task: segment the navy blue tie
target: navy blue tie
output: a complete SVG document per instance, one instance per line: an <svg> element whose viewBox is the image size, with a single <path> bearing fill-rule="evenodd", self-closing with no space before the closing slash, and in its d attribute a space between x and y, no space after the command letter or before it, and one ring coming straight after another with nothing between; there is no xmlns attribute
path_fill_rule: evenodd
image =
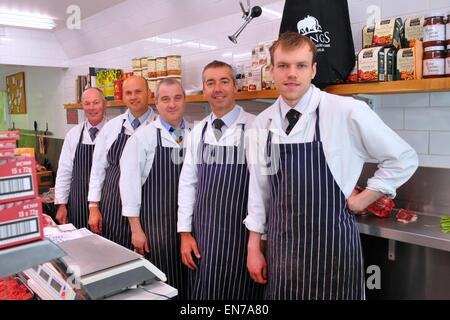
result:
<svg viewBox="0 0 450 320"><path fill-rule="evenodd" d="M141 124L139 120L139 118L138 120L137 118L132 121L132 126L135 131Z"/></svg>
<svg viewBox="0 0 450 320"><path fill-rule="evenodd" d="M94 141L99 130L99 129L95 127L91 127L89 130L89 133L92 141Z"/></svg>

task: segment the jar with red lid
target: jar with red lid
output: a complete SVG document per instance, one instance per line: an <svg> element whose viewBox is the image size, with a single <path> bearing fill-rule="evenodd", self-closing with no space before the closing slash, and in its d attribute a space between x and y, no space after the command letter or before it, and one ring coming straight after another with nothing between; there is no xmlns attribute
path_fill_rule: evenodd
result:
<svg viewBox="0 0 450 320"><path fill-rule="evenodd" d="M450 77L450 44L448 44L447 47L447 52L445 62L445 73L447 77Z"/></svg>
<svg viewBox="0 0 450 320"><path fill-rule="evenodd" d="M445 76L445 62L447 54L446 54L444 46L436 46L432 47L428 47L424 49L423 66L423 78L432 78L441 77Z"/></svg>
<svg viewBox="0 0 450 320"><path fill-rule="evenodd" d="M446 26L443 13L434 13L426 16L424 22L423 46L424 48L432 46L444 46L446 43Z"/></svg>

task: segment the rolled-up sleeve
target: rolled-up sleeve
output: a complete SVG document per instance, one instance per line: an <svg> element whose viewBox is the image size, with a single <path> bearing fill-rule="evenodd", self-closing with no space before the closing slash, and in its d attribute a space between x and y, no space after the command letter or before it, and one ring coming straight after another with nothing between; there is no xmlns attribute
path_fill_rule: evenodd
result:
<svg viewBox="0 0 450 320"><path fill-rule="evenodd" d="M247 152L248 166L250 175L249 180L248 214L244 221L245 226L248 230L263 234L265 233L266 223L266 214L270 196L269 173L266 169L265 153L265 141L267 141L267 129L259 129L252 127L246 130L246 141L248 141Z"/></svg>
<svg viewBox="0 0 450 320"><path fill-rule="evenodd" d="M409 145L396 133L391 129L367 106L363 105L352 112L352 125L355 133L352 138L355 146L362 157L369 159L375 159L378 163L378 168L372 177L367 180L367 188L387 195L393 198L396 196L396 189L412 177L418 166L418 156L414 149Z"/></svg>
<svg viewBox="0 0 450 320"><path fill-rule="evenodd" d="M177 232L192 232L192 217L195 203L197 184L198 184L197 169L196 163L197 159L196 155L198 148L195 142L198 132L193 131L187 135L186 142L186 155L180 175L178 197L178 211Z"/></svg>

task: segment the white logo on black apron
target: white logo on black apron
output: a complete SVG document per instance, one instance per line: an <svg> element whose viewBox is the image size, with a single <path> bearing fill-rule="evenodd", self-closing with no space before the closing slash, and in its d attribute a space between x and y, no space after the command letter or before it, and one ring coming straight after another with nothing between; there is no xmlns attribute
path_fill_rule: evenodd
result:
<svg viewBox="0 0 450 320"><path fill-rule="evenodd" d="M325 48L329 48L331 40L329 31L324 31L319 23L318 19L313 16L307 15L304 19L300 20L297 24L297 28L299 33L310 38L316 45L318 52L324 52Z"/></svg>

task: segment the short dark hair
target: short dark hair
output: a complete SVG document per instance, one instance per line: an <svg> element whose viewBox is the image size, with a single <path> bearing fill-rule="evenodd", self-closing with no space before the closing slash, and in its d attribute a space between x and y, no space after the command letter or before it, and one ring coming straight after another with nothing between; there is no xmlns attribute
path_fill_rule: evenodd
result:
<svg viewBox="0 0 450 320"><path fill-rule="evenodd" d="M155 89L154 96L155 94L155 99L158 99L159 97L159 89L161 85L169 85L167 86L173 85L177 85L180 87L184 97L186 96L185 91L182 85L179 81L174 78L173 78L167 77L169 78L164 78L160 81L158 83Z"/></svg>
<svg viewBox="0 0 450 320"><path fill-rule="evenodd" d="M313 58L312 63L314 64L317 60L317 50L316 46L312 40L308 37L300 34L296 32L287 32L280 35L278 39L274 42L270 48L270 52L271 64L274 65L274 53L278 47L280 47L285 50L294 50L306 45L308 46L313 54Z"/></svg>
<svg viewBox="0 0 450 320"><path fill-rule="evenodd" d="M235 71L231 65L222 61L216 60L214 60L206 65L203 69L202 74L202 82L204 82L205 81L204 76L205 71L209 69L216 68L223 68L221 67L229 68L232 75L232 79L233 83L236 83L236 75Z"/></svg>

